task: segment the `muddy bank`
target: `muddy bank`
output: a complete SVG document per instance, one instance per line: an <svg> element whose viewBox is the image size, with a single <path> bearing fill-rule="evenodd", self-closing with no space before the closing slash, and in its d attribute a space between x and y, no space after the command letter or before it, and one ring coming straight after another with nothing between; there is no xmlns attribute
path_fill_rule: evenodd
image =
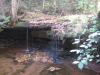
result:
<svg viewBox="0 0 100 75"><path fill-rule="evenodd" d="M31 65L26 66L28 65L18 64L14 63L12 59L4 57L3 55L3 58L0 54L0 68L1 66L0 71L0 75L52 75L50 74L55 75L63 75L63 73L67 75L69 74L65 72L65 68L63 71L63 67L65 67L68 72L72 74L70 75L96 75L96 73L90 70L86 70L80 71L76 66L71 64L71 58L70 60L68 59L67 58L65 62L64 60L62 64L57 64L43 63L36 63L36 62L31 64ZM55 70L53 73L49 73L49 71L47 69L51 67L54 67L52 66L58 67L62 69L61 71L59 70L55 72ZM62 66L63 65L65 66Z"/></svg>

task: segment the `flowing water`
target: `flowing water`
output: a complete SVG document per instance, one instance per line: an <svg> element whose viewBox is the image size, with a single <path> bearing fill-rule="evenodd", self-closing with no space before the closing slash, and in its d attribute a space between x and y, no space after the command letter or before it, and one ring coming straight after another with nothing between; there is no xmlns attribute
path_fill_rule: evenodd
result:
<svg viewBox="0 0 100 75"><path fill-rule="evenodd" d="M25 52L31 55L33 52L40 50L49 54L47 55L51 58L53 58L53 62L56 63L60 63L60 60L58 59L59 51L59 38L58 37L54 35L54 38L57 38L50 41L49 42L42 39L37 39L37 41L35 40L36 41L34 44L34 41L31 40L34 40L34 38L29 39L29 27L27 27L26 32L26 47ZM30 39L32 42L31 41L32 46L31 49L29 45L29 41ZM39 41L38 42L38 40L39 40ZM44 41L45 41L45 42L44 43Z"/></svg>
<svg viewBox="0 0 100 75"><path fill-rule="evenodd" d="M28 36L29 30L28 26L26 32L26 50L25 50L28 54L29 52L29 40L28 42L29 38L29 34Z"/></svg>

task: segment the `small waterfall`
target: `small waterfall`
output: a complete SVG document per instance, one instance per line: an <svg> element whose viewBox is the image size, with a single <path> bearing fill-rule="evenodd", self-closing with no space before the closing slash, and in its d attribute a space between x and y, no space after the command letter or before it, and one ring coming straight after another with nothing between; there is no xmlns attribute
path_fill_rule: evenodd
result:
<svg viewBox="0 0 100 75"><path fill-rule="evenodd" d="M58 54L59 48L58 44L59 46L59 37L56 37L55 42L55 52L54 59L54 63L59 63L58 58Z"/></svg>
<svg viewBox="0 0 100 75"><path fill-rule="evenodd" d="M59 53L59 37L58 37L55 35L53 35L53 39L54 38L52 42L52 46L51 44L52 47L50 51L50 54L53 59L53 62L56 63L60 63L60 60L58 59Z"/></svg>
<svg viewBox="0 0 100 75"><path fill-rule="evenodd" d="M41 50L41 51L46 52L47 52L49 57L52 58L54 63L60 63L60 60L58 58L60 52L59 52L59 40L61 39L58 36L55 35L53 35L53 40L52 40L49 43L45 44L45 43L43 43L43 41L46 41L42 39L40 40L41 42L36 41L36 42L32 41L32 48L30 49L30 46L29 46L29 27L27 26L27 29L26 29L26 49L24 50L26 54L30 55L31 56L31 54L33 54L35 52L39 50ZM39 39L37 38L37 40ZM34 38L33 39L34 39ZM31 40L32 40L32 39ZM42 43L41 42L42 42ZM32 50L31 49L32 49Z"/></svg>
<svg viewBox="0 0 100 75"><path fill-rule="evenodd" d="M29 29L27 25L26 34L26 48L25 52L28 53L29 53L30 49L29 51Z"/></svg>

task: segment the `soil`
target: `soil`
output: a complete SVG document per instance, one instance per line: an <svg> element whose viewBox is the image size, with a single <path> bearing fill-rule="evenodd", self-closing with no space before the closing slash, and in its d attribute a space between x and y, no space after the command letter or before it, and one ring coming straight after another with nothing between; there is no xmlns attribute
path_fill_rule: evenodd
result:
<svg viewBox="0 0 100 75"><path fill-rule="evenodd" d="M71 75L94 75L98 74L90 70L86 70L86 69L82 71L81 71L74 65L70 63L72 63L72 59L70 58L69 58L62 62L62 64L57 64L46 62L48 63L44 62L46 63L38 62L34 62L28 65L20 63L18 63L14 62L13 55L14 57L14 54L16 51L16 49L12 49L14 52L14 53L10 53L8 52L9 55L11 55L11 57L8 57L8 55L5 55L8 53L2 54L4 53L0 54L0 75L69 75L70 74ZM51 66L61 68L61 70L57 70L56 72L52 73L51 74L48 70L49 67L53 67ZM18 51L21 49L17 50ZM67 73L69 72L69 74Z"/></svg>

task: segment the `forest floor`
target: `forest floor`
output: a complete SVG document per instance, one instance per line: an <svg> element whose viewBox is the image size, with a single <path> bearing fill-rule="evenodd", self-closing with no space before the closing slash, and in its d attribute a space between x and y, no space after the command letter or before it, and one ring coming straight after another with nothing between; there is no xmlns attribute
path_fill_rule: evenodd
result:
<svg viewBox="0 0 100 75"><path fill-rule="evenodd" d="M79 70L76 66L72 64L72 58L65 59L62 63L63 64L56 64L47 62L47 63L38 62L34 62L29 65L24 64L20 63L16 63L13 58L11 58L14 53L7 53L9 54L8 56L6 52L5 54L1 54L0 57L0 75L68 75L64 73L66 73L66 71L61 71L60 74L59 71L58 69L58 72L59 74L54 74L50 74L47 70L49 69L45 67L49 66L50 67L51 65L51 68L54 64L57 68L59 65L63 65L67 70L70 70L68 71L72 74L70 75L96 75L96 73L90 70L86 70L86 69L82 71ZM41 54L40 54L36 57L39 57L40 56L41 58ZM16 52L16 49L12 49L12 50ZM20 51L20 49L17 49L17 51ZM32 58L34 58L33 56Z"/></svg>

